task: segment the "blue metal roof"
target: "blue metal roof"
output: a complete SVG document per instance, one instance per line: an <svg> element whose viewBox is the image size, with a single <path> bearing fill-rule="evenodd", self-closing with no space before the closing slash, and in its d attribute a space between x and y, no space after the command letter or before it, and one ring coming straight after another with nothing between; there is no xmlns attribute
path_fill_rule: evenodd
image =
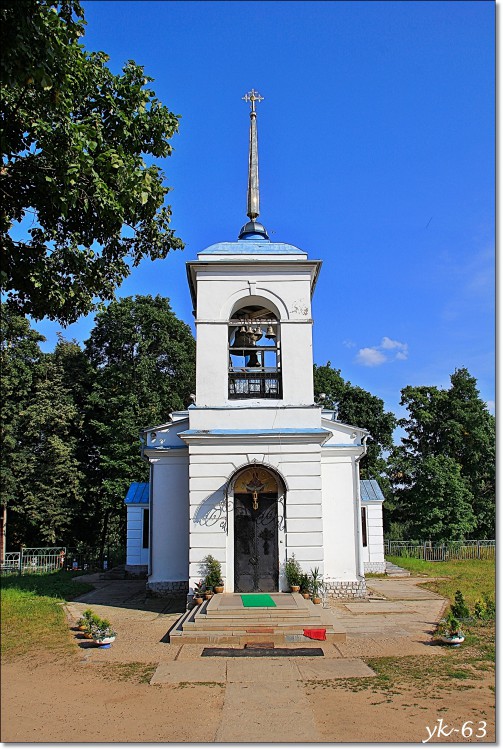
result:
<svg viewBox="0 0 503 750"><path fill-rule="evenodd" d="M361 501L378 501L382 502L385 499L377 480L360 480L360 485Z"/></svg>
<svg viewBox="0 0 503 750"><path fill-rule="evenodd" d="M129 488L124 501L125 504L149 504L149 483L132 483Z"/></svg>
<svg viewBox="0 0 503 750"><path fill-rule="evenodd" d="M286 243L275 243L262 239L244 239L233 242L221 242L210 246L199 253L197 255L206 254L232 254L230 255L251 254L296 255L300 254L308 256L306 252L296 247Z"/></svg>
<svg viewBox="0 0 503 750"><path fill-rule="evenodd" d="M300 434L330 435L329 431L322 428L276 428L274 429L224 429L202 430L196 430L192 429L181 432L178 436L215 435L265 435Z"/></svg>

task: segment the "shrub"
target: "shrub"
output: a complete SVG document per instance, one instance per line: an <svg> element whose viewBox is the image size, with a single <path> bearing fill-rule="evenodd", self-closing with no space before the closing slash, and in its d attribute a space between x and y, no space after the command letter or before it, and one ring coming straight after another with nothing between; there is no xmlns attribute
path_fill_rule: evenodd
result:
<svg viewBox="0 0 503 750"><path fill-rule="evenodd" d="M454 604L451 605L451 611L453 616L458 619L466 619L470 617L470 612L468 607L460 590L455 591Z"/></svg>
<svg viewBox="0 0 503 750"><path fill-rule="evenodd" d="M285 567L285 575L289 586L300 586L300 580L303 574L303 572L298 561L296 559L294 553L286 560Z"/></svg>
<svg viewBox="0 0 503 750"><path fill-rule="evenodd" d="M211 590L216 586L223 585L223 581L221 575L221 564L211 555L207 555L203 561L203 566L205 578L204 581L206 589Z"/></svg>

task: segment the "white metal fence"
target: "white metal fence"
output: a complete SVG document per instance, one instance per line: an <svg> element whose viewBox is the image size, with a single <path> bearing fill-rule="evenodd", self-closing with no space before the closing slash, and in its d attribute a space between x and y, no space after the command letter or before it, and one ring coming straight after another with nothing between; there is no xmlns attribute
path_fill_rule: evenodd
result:
<svg viewBox="0 0 503 750"><path fill-rule="evenodd" d="M466 540L441 543L433 543L429 541L419 543L415 541L395 541L385 540L384 545L385 555L399 557L420 559L434 562L461 559L495 559L495 540Z"/></svg>
<svg viewBox="0 0 503 750"><path fill-rule="evenodd" d="M28 573L42 573L55 571L63 568L65 564L66 552L66 548L58 547L48 547L46 548L39 547L35 548L24 548L17 552L9 552L5 553L4 559L0 564L1 573L15 573L19 574Z"/></svg>

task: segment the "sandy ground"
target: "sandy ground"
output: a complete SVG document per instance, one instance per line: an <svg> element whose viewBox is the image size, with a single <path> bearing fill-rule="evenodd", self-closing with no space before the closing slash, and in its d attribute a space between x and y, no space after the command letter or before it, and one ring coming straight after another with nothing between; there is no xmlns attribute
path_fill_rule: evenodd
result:
<svg viewBox="0 0 503 750"><path fill-rule="evenodd" d="M68 606L69 636L75 646L66 658L56 661L48 654L38 653L2 666L2 742L147 742L198 743L229 742L422 742L435 729L431 742L494 741L494 707L493 678L463 683L463 691L431 690L430 686L400 688L397 693L370 688L360 689L356 682L321 679L308 681L287 679L273 683L261 679L258 665L256 680L249 662L242 681L198 681L197 670L202 646L166 644L162 639L177 616L176 606L166 601L146 599L141 586L127 582L98 582L96 590ZM416 588L414 579L372 581L376 599L370 602L338 604L335 608L348 632L346 644L322 644L327 657L344 659L439 653L429 645L431 631L445 604L442 598ZM119 636L111 649L102 650L91 647L73 627L77 616L88 607L112 620ZM188 680L175 684L151 684L139 681L145 664L151 665L145 677L148 681L159 663L186 663ZM464 724L466 736L472 730L472 739L460 735ZM439 720L445 734L438 738ZM121 667L135 662L139 667Z"/></svg>

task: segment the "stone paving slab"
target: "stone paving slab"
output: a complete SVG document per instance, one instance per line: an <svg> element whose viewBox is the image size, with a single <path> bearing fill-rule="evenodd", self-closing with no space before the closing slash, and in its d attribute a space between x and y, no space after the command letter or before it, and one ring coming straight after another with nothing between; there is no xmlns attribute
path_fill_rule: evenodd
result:
<svg viewBox="0 0 503 750"><path fill-rule="evenodd" d="M297 681L287 681L260 685L259 691L255 682L235 682L227 683L221 721L214 740L218 743L240 743L321 742L322 738L315 726L314 715L301 683Z"/></svg>
<svg viewBox="0 0 503 750"><path fill-rule="evenodd" d="M346 657L363 657L367 658L378 657L396 657L422 655L434 656L448 654L447 649L435 649L430 643L419 638L403 637L392 638L386 637L374 637L376 638L354 639L349 640L343 644L339 644L339 648L342 654Z"/></svg>
<svg viewBox="0 0 503 750"><path fill-rule="evenodd" d="M287 658L283 659L271 658L264 657L260 659L254 660L228 659L227 663L227 682L257 682L262 684L266 684L287 681L292 681L300 679L300 675L296 661Z"/></svg>
<svg viewBox="0 0 503 750"><path fill-rule="evenodd" d="M401 613L410 614L416 612L416 609L413 603L409 604L405 602L390 602L383 600L373 602L349 603L345 605L348 610L356 614L372 614Z"/></svg>
<svg viewBox="0 0 503 750"><path fill-rule="evenodd" d="M441 595L423 588L419 588L416 584L432 580L432 579L413 577L406 579L370 579L367 584L367 587L390 600L400 600L404 601L409 600L413 601L433 599L444 599Z"/></svg>
<svg viewBox="0 0 503 750"><path fill-rule="evenodd" d="M335 658L303 657L297 660L293 657L262 657L258 659L228 659L215 657L207 660L190 660L163 662L159 664L149 684L169 684L210 682L231 683L244 683L266 685L307 680L342 679L356 677L371 677L376 675L360 658Z"/></svg>
<svg viewBox="0 0 503 750"><path fill-rule="evenodd" d="M329 659L325 658L318 663L313 659L310 663L308 659L304 659L297 664L302 680L323 680L366 677L374 677L376 673L359 658L349 658Z"/></svg>

